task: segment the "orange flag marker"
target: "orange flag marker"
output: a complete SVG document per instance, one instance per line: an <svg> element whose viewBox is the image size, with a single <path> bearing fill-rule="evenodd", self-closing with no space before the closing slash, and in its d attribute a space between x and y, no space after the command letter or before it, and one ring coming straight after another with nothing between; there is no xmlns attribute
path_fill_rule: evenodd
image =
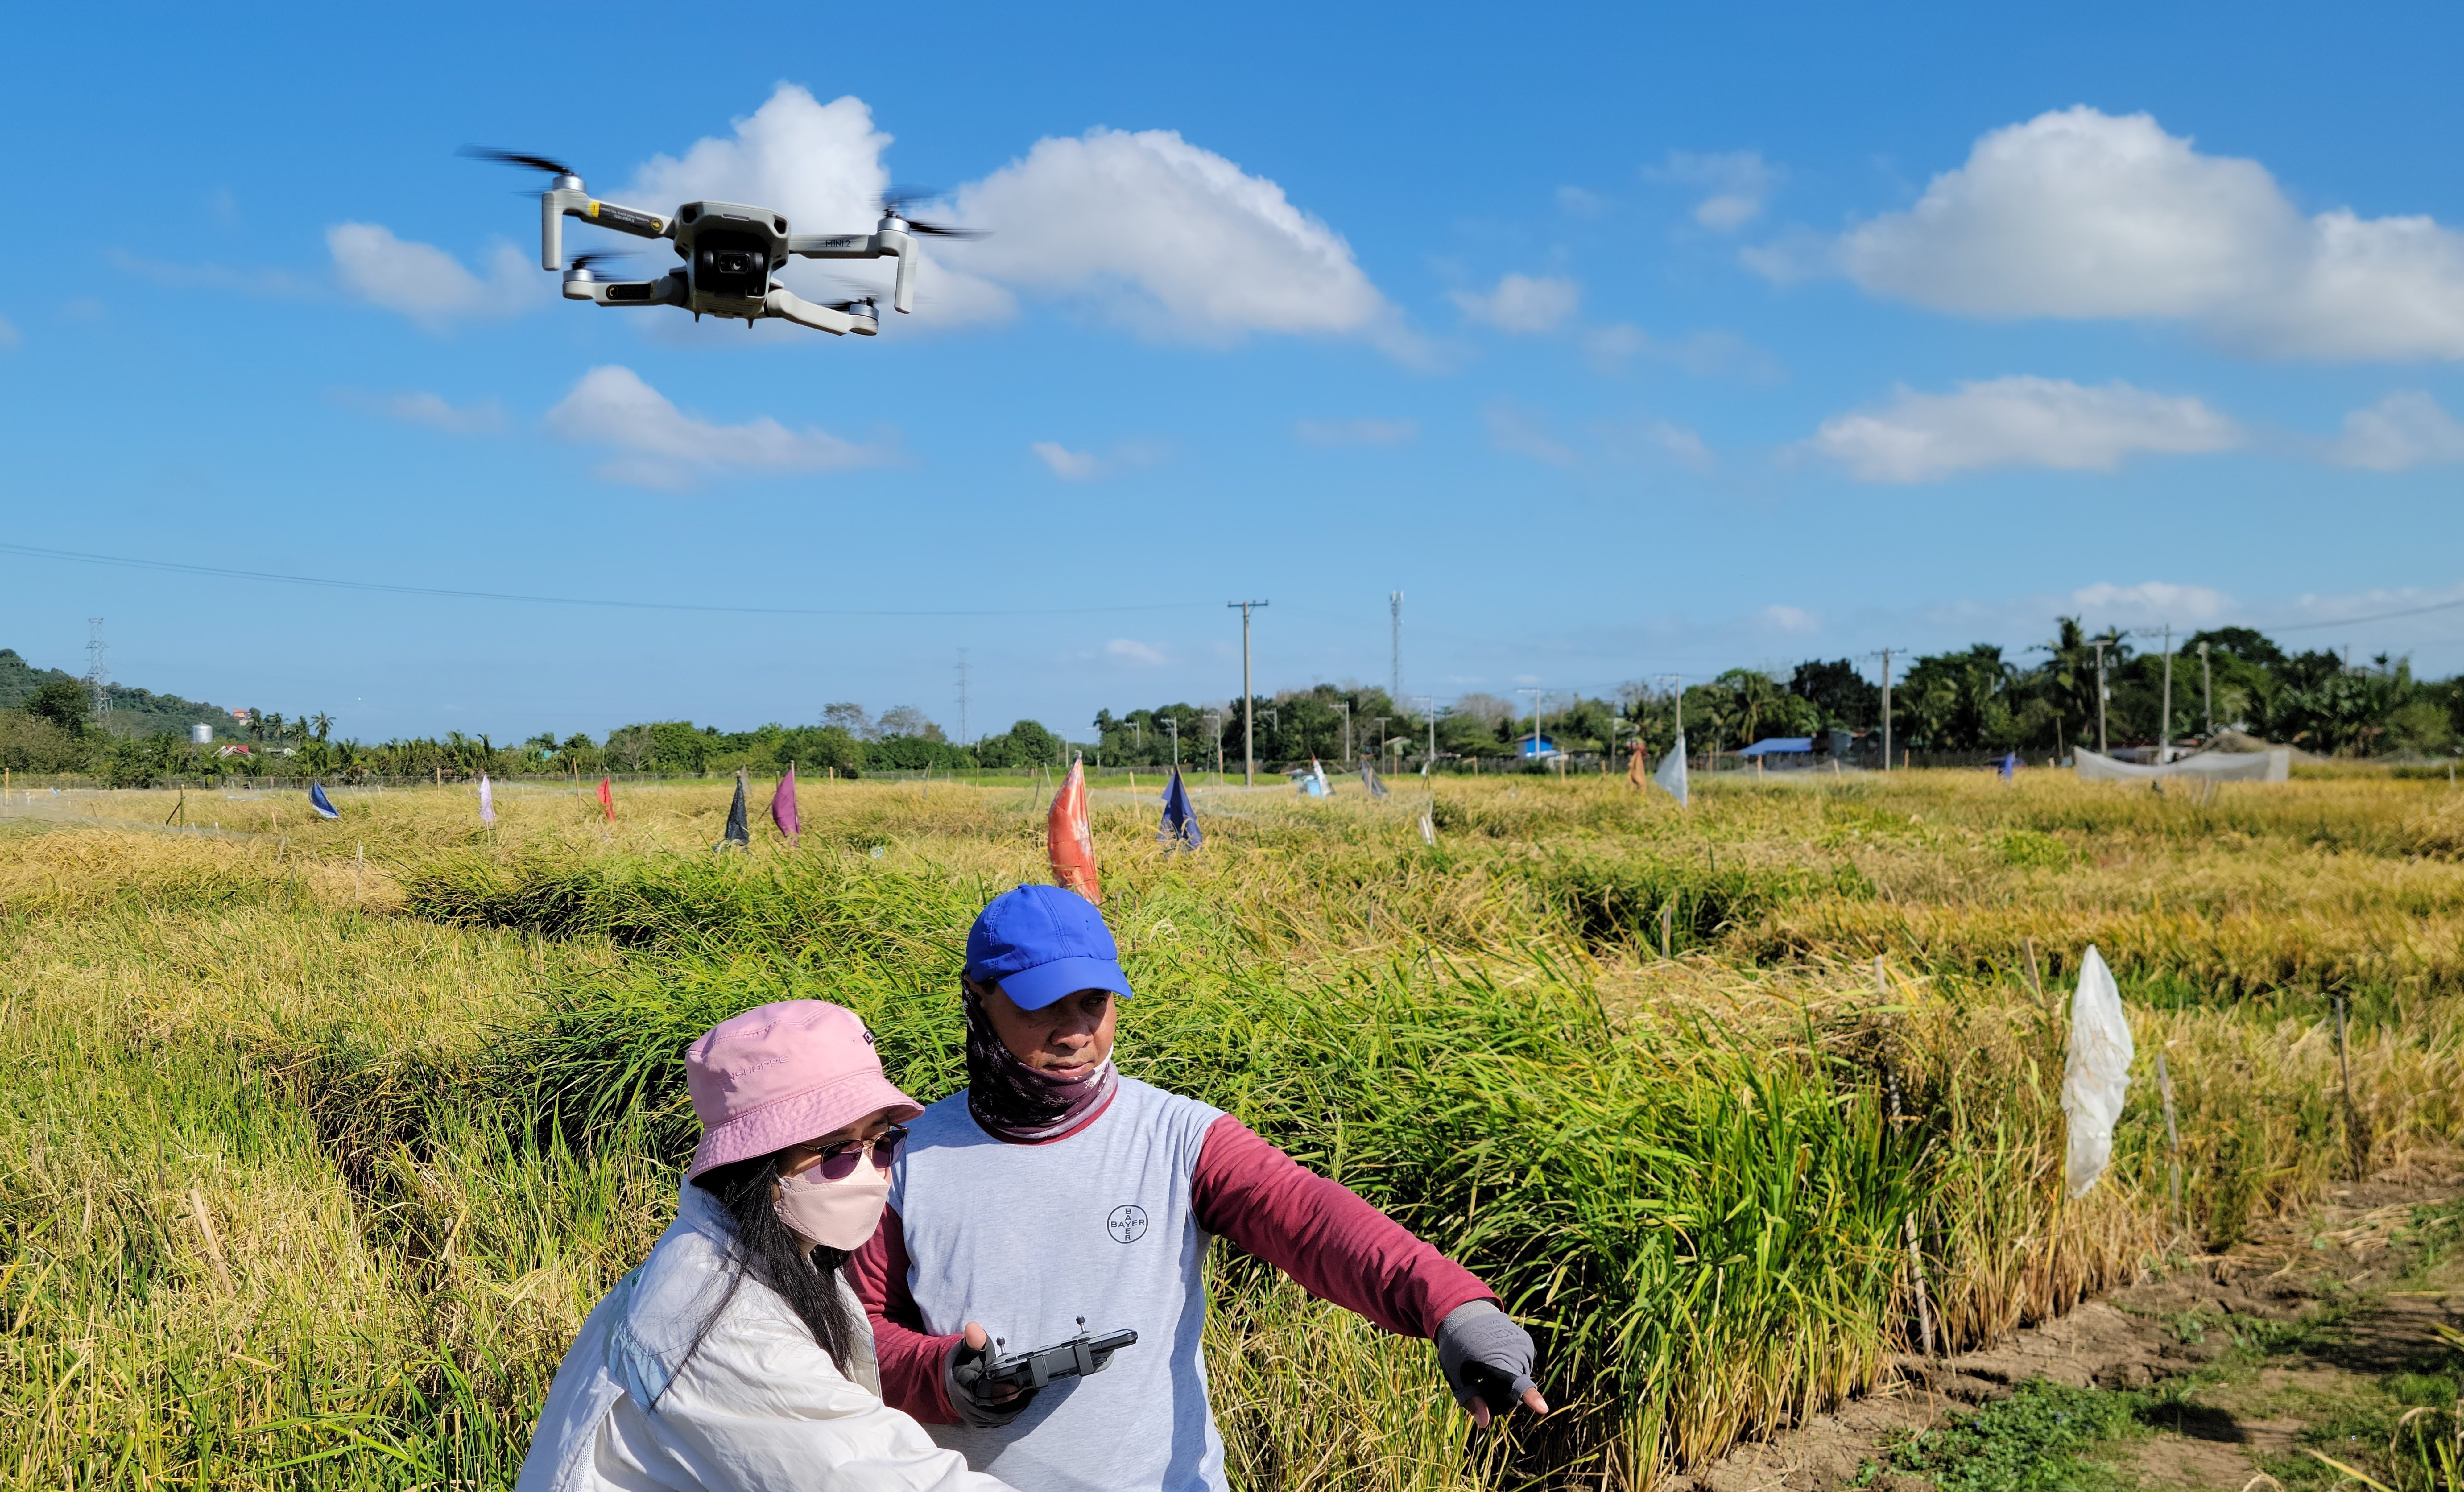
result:
<svg viewBox="0 0 2464 1492"><path fill-rule="evenodd" d="M1102 898L1089 816L1083 759L1075 758L1050 808L1047 823L1048 851L1057 884L1085 897L1089 902L1100 906Z"/></svg>

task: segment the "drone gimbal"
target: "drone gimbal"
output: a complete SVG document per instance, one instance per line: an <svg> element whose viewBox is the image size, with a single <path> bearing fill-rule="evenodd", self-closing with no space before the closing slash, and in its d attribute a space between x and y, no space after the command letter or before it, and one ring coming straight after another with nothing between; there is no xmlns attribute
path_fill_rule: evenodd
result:
<svg viewBox="0 0 2464 1492"><path fill-rule="evenodd" d="M564 297L616 307L676 305L702 314L753 321L773 317L833 334L876 335L879 310L871 295L829 305L808 302L770 278L792 255L819 259L870 259L893 257L898 261L891 303L899 313L912 311L917 235L975 236L957 229L909 219L906 204L929 193L893 192L883 201L883 215L872 232L832 235L790 233L787 217L765 208L720 202L690 202L666 218L591 197L576 170L549 158L473 147L465 153L548 171L553 179L541 195L541 268L561 273ZM603 279L591 265L613 255L604 252L578 253L568 265L562 247L562 220L567 216L638 237L671 239L684 266L655 279Z"/></svg>

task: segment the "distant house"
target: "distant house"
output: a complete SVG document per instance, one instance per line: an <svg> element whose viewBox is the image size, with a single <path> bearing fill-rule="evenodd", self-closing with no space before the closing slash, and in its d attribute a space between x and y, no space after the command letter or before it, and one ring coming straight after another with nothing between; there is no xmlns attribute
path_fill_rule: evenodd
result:
<svg viewBox="0 0 2464 1492"><path fill-rule="evenodd" d="M1846 759L1854 750L1854 739L1848 732L1834 730L1814 736L1798 737L1771 737L1753 743L1737 754L1740 758L1758 761L1767 769L1772 770L1818 766L1828 761Z"/></svg>
<svg viewBox="0 0 2464 1492"><path fill-rule="evenodd" d="M1517 743L1517 755L1529 759L1545 759L1553 758L1563 754L1551 739L1544 735L1535 735L1523 736Z"/></svg>
<svg viewBox="0 0 2464 1492"><path fill-rule="evenodd" d="M1801 756L1810 759L1815 751L1814 737L1771 737L1755 742L1737 754L1747 758L1771 758ZM1781 761L1771 760L1769 765L1782 765Z"/></svg>

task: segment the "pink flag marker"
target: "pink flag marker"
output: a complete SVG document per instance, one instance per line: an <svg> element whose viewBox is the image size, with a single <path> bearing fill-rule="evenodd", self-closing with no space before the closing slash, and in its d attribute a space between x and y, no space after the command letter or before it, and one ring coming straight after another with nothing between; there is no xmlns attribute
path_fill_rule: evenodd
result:
<svg viewBox="0 0 2464 1492"><path fill-rule="evenodd" d="M493 805L492 784L484 771L480 778L478 789L479 806L479 816L483 824L493 824L495 821L495 814Z"/></svg>
<svg viewBox="0 0 2464 1492"><path fill-rule="evenodd" d="M791 762L778 786L771 807L771 814L778 828L792 843L800 837L801 824L797 802L794 766Z"/></svg>

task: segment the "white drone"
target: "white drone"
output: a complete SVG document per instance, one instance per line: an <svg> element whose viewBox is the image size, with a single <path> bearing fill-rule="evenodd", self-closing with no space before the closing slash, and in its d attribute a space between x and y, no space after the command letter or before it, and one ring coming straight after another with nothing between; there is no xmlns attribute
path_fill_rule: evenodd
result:
<svg viewBox="0 0 2464 1492"><path fill-rule="evenodd" d="M564 297L616 307L676 305L701 315L754 320L774 317L831 334L877 335L879 310L872 295L826 305L806 301L771 279L792 255L819 259L898 259L892 302L899 313L911 312L918 235L978 237L959 229L910 219L906 205L933 193L894 188L882 202L883 214L873 232L831 235L790 233L788 218L766 208L720 202L687 203L667 218L590 197L575 169L550 158L472 146L465 154L546 171L554 178L541 195L541 268L561 273ZM576 254L568 266L562 251L562 219L567 216L638 237L671 239L685 266L650 280L602 279L591 265L620 255L602 252Z"/></svg>

